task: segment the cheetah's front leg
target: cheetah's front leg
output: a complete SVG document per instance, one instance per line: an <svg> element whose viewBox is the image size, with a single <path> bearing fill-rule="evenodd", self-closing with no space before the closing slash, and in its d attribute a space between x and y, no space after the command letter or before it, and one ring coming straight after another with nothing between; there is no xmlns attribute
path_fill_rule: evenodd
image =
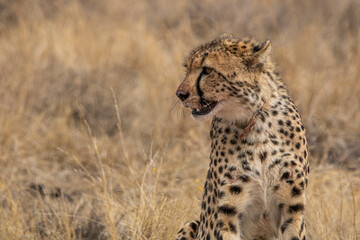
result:
<svg viewBox="0 0 360 240"><path fill-rule="evenodd" d="M196 238L200 222L196 220L196 221L187 222L184 226L178 233L176 237L176 240L193 240Z"/></svg>
<svg viewBox="0 0 360 240"><path fill-rule="evenodd" d="M304 191L307 184L306 178L303 173L302 169L298 167L292 168L288 168L283 168L282 171L280 183L280 187L277 191L279 206L282 216L280 226L280 230L282 235L281 239L286 240L306 240L305 233L304 213L305 199L305 193Z"/></svg>
<svg viewBox="0 0 360 240"><path fill-rule="evenodd" d="M216 229L218 229L216 235L217 239L232 240L237 240L241 239L242 231L240 228L240 222L244 211L251 200L251 192L256 186L252 182L249 176L243 173L233 173L235 174L226 173L225 176L226 180L223 181L219 189L218 215L218 219Z"/></svg>

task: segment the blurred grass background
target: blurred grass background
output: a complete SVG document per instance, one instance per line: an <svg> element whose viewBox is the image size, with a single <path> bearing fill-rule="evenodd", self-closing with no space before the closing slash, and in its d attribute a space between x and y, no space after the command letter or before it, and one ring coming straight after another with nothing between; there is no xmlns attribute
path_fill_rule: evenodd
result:
<svg viewBox="0 0 360 240"><path fill-rule="evenodd" d="M182 62L192 48L225 32L241 37L252 36L260 40L271 39L273 47L273 58L279 67L305 122L311 155L310 160L312 169L307 197L306 215L309 239L360 239L360 46L360 2L355 0L283 1L277 0L207 1L127 0L115 1L71 0L0 0L0 239L172 239L184 222L198 218L203 184L208 166L209 145L209 123L194 121L175 99L175 91L184 76Z"/></svg>

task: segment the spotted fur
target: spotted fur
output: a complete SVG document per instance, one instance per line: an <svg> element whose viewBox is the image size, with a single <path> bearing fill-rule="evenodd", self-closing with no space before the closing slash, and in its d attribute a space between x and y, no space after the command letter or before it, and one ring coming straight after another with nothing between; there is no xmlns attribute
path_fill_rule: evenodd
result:
<svg viewBox="0 0 360 240"><path fill-rule="evenodd" d="M195 239L220 239L227 240L244 239L248 240L259 239L305 239L304 211L305 207L305 189L308 183L309 170L307 141L305 135L305 129L296 106L290 98L285 85L270 59L271 45L269 41L260 43L253 39L238 39L228 35L223 35L194 50L186 61L185 66L187 70L186 77L177 90L177 94L185 106L193 109L193 116L198 119L206 119L213 118L210 134L212 142L209 168L205 185L199 222L195 221L196 229L187 224L180 231L176 239L186 240ZM249 127L249 122L254 122L253 127Z"/></svg>

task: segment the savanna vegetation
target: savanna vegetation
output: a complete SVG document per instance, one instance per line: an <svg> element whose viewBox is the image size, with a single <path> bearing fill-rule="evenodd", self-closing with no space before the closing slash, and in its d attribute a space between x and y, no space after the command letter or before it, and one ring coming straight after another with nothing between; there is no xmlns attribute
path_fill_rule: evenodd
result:
<svg viewBox="0 0 360 240"><path fill-rule="evenodd" d="M306 221L309 239L360 239L360 2L355 0L305 0L301 1L261 0L224 1L112 0L103 1L89 0L0 0L0 239L172 239L184 222L198 218L203 184L206 176L210 144L209 132L210 122L195 122L176 99L175 92L184 75L183 60L192 48L225 32L241 37L252 36L260 40L271 39L273 56L303 117L309 142L311 170L310 184L307 192Z"/></svg>

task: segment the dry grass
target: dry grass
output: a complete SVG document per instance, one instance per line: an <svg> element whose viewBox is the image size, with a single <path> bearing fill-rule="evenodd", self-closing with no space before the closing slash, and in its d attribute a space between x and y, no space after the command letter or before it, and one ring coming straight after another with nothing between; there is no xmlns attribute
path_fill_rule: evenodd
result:
<svg viewBox="0 0 360 240"><path fill-rule="evenodd" d="M356 1L310 1L268 1L254 0L218 2L214 0L201 1L129 1L62 0L50 1L0 0L0 239L171 239L184 222L199 217L201 192L208 164L209 146L209 124L190 120L189 113L177 105L174 93L183 76L182 60L193 47L223 32L229 32L239 36L251 36L272 41L275 59L301 112L307 128L310 145L312 170L306 210L309 239L360 239L360 46L360 4Z"/></svg>

